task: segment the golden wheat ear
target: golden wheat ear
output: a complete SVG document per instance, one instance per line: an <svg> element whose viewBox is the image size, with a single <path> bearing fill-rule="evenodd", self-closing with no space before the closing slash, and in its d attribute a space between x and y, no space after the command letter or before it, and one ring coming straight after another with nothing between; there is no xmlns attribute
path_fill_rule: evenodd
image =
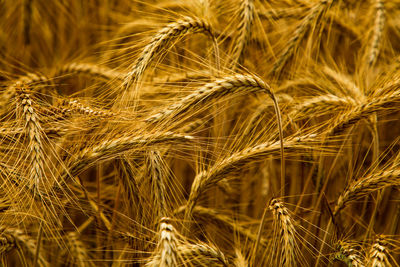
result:
<svg viewBox="0 0 400 267"><path fill-rule="evenodd" d="M166 217L160 218L160 223L158 237L158 242L157 247L150 261L145 266L157 267L155 266L169 267L178 266L178 247L179 243L176 236L175 229L170 222L170 218Z"/></svg>
<svg viewBox="0 0 400 267"><path fill-rule="evenodd" d="M294 34L288 43L284 51L279 57L273 66L272 70L270 72L271 76L274 77L279 78L283 70L287 64L290 59L295 55L298 48L301 42L306 35L314 25L318 25L322 18L335 0L322 0L313 7L311 9L307 15L296 29Z"/></svg>
<svg viewBox="0 0 400 267"><path fill-rule="evenodd" d="M237 37L232 54L233 61L235 62L231 64L234 66L237 64L243 64L244 51L249 40L251 35L251 27L253 22L254 16L254 9L255 9L253 0L242 0L240 6L240 11L239 15L240 19L239 25L237 27L238 36Z"/></svg>
<svg viewBox="0 0 400 267"><path fill-rule="evenodd" d="M392 266L390 262L389 251L388 244L383 237L378 236L375 240L373 244L371 246L367 254L366 261L366 266L370 267L387 266Z"/></svg>
<svg viewBox="0 0 400 267"><path fill-rule="evenodd" d="M336 251L331 257L332 261L339 261L343 262L349 266L359 267L363 267L364 266L365 256L361 251L350 242L345 242L347 241L340 240L339 242L338 240L336 247Z"/></svg>
<svg viewBox="0 0 400 267"><path fill-rule="evenodd" d="M44 170L44 162L45 158L44 153L43 143L42 139L43 139L42 133L43 131L40 120L33 104L34 104L32 99L28 91L22 83L19 83L17 92L19 112L24 121L25 121L24 125L28 138L29 138L28 143L30 158L31 170L29 174L29 178L30 180L28 184L29 188L33 191L35 195L41 197L44 191L44 184L48 181L45 181L46 178Z"/></svg>
<svg viewBox="0 0 400 267"><path fill-rule="evenodd" d="M159 54L166 51L167 48L172 42L189 33L204 33L209 36L210 36L213 41L215 40L214 34L211 26L204 20L198 18L186 17L185 18L170 24L161 29L151 40L146 46L134 64L131 70L126 76L122 85L122 95L128 97L124 94L130 91L133 84L140 81L143 74L152 60Z"/></svg>
<svg viewBox="0 0 400 267"><path fill-rule="evenodd" d="M43 267L49 266L49 264L45 258L43 254L44 254L42 249L38 248L36 241L31 237L25 233L20 229L8 227L7 228L2 226L0 237L1 238L2 252L5 253L9 252L13 249L18 250L23 260L28 262L33 265L38 264L38 266ZM38 260L34 263L35 258Z"/></svg>

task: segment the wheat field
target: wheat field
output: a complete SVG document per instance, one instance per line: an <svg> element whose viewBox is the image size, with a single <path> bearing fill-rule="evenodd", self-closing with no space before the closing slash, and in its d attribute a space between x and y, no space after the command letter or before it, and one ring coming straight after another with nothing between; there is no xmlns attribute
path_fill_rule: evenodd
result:
<svg viewBox="0 0 400 267"><path fill-rule="evenodd" d="M0 0L0 258L1 266L79 266L163 266L235 266L239 267L288 266L400 266L400 0L394 0L76 0Z"/></svg>

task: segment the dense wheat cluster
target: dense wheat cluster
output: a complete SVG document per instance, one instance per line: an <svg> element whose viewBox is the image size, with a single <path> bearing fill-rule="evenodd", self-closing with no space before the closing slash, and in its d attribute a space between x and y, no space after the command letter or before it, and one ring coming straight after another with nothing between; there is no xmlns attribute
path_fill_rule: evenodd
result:
<svg viewBox="0 0 400 267"><path fill-rule="evenodd" d="M94 1L0 0L0 266L145 266L149 267L198 266L285 266L400 266L400 0L98 0Z"/></svg>

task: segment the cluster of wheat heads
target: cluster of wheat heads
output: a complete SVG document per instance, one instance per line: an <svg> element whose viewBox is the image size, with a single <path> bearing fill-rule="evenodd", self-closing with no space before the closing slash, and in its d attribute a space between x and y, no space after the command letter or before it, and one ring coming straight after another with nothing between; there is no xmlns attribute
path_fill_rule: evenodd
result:
<svg viewBox="0 0 400 267"><path fill-rule="evenodd" d="M120 0L78 1L12 0L0 2L0 261L2 266L276 266L400 266L400 153L400 0L394 0Z"/></svg>

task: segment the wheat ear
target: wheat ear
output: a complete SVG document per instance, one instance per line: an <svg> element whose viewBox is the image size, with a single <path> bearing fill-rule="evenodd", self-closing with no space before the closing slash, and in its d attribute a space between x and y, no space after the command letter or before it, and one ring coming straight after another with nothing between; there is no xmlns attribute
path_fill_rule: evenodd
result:
<svg viewBox="0 0 400 267"><path fill-rule="evenodd" d="M350 126L351 126L363 119L367 118L375 112L393 110L396 105L400 100L400 90L395 90L382 95L375 96L367 98L364 103L360 104L348 111L338 117L330 128L331 134L337 134L341 132Z"/></svg>
<svg viewBox="0 0 400 267"><path fill-rule="evenodd" d="M360 267L364 267L364 257L360 252L360 251L355 248L351 245L351 243L340 240L337 244L337 252L332 256L333 260L338 260L343 262L348 265L346 266Z"/></svg>
<svg viewBox="0 0 400 267"><path fill-rule="evenodd" d="M191 109L196 107L196 105L206 102L212 99L217 99L226 95L243 92L248 93L266 92L274 102L276 102L275 97L269 85L255 76L236 74L236 75L224 77L204 85L191 94L188 95L176 103L171 105L162 111L151 116L146 120L149 122L158 122L172 115L176 116L182 114Z"/></svg>
<svg viewBox="0 0 400 267"><path fill-rule="evenodd" d="M337 112L342 110L346 111L357 106L357 102L353 98L347 97L339 97L335 95L330 94L326 94L308 99L304 101L300 104L295 107L294 108L289 115L292 119L303 119L307 117L311 114L318 114L318 116L326 114L328 112Z"/></svg>
<svg viewBox="0 0 400 267"><path fill-rule="evenodd" d="M62 76L70 74L81 74L100 79L108 81L115 80L123 80L125 74L109 68L95 64L89 63L77 62L73 62L62 66L57 72L56 76Z"/></svg>
<svg viewBox="0 0 400 267"><path fill-rule="evenodd" d="M167 206L165 196L166 189L164 183L164 176L165 174L162 168L163 166L163 160L159 151L149 151L146 160L147 172L151 181L152 186L152 190L155 200L156 205L156 209L158 209L158 218L162 218L166 216L167 212Z"/></svg>
<svg viewBox="0 0 400 267"><path fill-rule="evenodd" d="M289 41L284 52L280 56L274 65L271 71L271 75L275 77L279 77L283 68L285 67L288 62L293 56L295 54L296 50L300 43L302 41L308 30L314 22L319 20L324 13L328 10L334 0L321 0L317 5L312 8L309 14L305 17L301 23L296 29L293 36Z"/></svg>
<svg viewBox="0 0 400 267"><path fill-rule="evenodd" d="M263 92L267 93L274 103L274 106L277 119L278 130L280 139L281 159L281 185L283 188L285 184L284 177L285 175L283 138L282 121L279 107L276 98L269 85L262 80L256 77L247 75L235 75L216 80L216 81L205 85L169 108L161 112L150 117L148 120L153 122L158 121L172 114L176 115L184 112L198 104L206 101L210 99L221 97L227 94L239 92L243 90L250 92Z"/></svg>
<svg viewBox="0 0 400 267"><path fill-rule="evenodd" d="M388 267L392 266L390 263L388 256L388 252L387 243L383 238L378 236L374 243L372 245L367 255L367 262L366 266L369 267Z"/></svg>
<svg viewBox="0 0 400 267"><path fill-rule="evenodd" d="M10 251L16 247L15 239L14 236L6 232L2 232L0 236L0 254L4 254Z"/></svg>
<svg viewBox="0 0 400 267"><path fill-rule="evenodd" d="M122 87L125 92L129 91L133 83L140 80L143 74L147 67L154 58L156 56L166 48L168 47L170 43L179 38L189 33L196 33L201 32L206 34L210 36L213 41L215 39L212 30L211 26L205 21L198 18L186 17L185 18L169 24L160 30L151 40L145 47L139 57L134 64L132 70L125 76Z"/></svg>
<svg viewBox="0 0 400 267"><path fill-rule="evenodd" d="M188 261L192 262L196 262L202 265L206 265L211 264L213 267L217 262L224 266L229 266L228 261L223 253L218 249L208 245L201 243L197 243L199 244L194 244L182 245L178 248L180 253L183 258L188 258Z"/></svg>
<svg viewBox="0 0 400 267"><path fill-rule="evenodd" d="M71 262L78 267L90 267L94 266L92 262L90 262L90 259L86 249L83 243L79 238L78 234L75 232L71 232L66 236L68 247L70 251L69 257L70 255L71 259Z"/></svg>
<svg viewBox="0 0 400 267"><path fill-rule="evenodd" d="M23 252L27 252L31 256L32 260L35 256L37 252L37 248L36 241L29 236L25 234L22 230L14 228L2 226L0 229L1 234L0 235L0 240L7 242L6 246L8 250L15 248ZM49 266L48 262L44 259L41 248L39 251L37 264L41 267L45 267Z"/></svg>
<svg viewBox="0 0 400 267"><path fill-rule="evenodd" d="M380 48L382 43L382 37L386 19L385 16L385 11L384 0L376 0L375 3L376 16L375 19L372 38L370 48L368 52L368 66L370 67L374 65L378 57Z"/></svg>
<svg viewBox="0 0 400 267"><path fill-rule="evenodd" d="M233 54L233 58L235 61L234 65L236 65L236 61L239 64L243 64L243 55L247 44L250 38L251 32L251 26L253 21L254 13L254 0L242 0L240 7L240 22L237 28L238 36L234 46Z"/></svg>
<svg viewBox="0 0 400 267"><path fill-rule="evenodd" d="M395 165L388 168L380 171L376 171L369 175L358 179L351 183L342 193L339 197L336 205L334 211L334 216L342 209L343 209L348 202L356 200L364 196L381 189L385 188L389 186L400 185L400 180L399 178L400 174L400 170L397 165Z"/></svg>
<svg viewBox="0 0 400 267"><path fill-rule="evenodd" d="M257 159L265 158L265 156L281 151L280 141L276 141L274 142L269 142L260 144L235 153L224 159L214 164L208 171L200 172L194 179L186 206L187 206L185 213L185 221L189 221L190 217L192 216L192 212L201 194L224 178L225 175L239 169L242 166ZM295 138L288 138L283 141L286 150L308 149L312 147L303 143L315 141L317 136L313 134L308 135Z"/></svg>
<svg viewBox="0 0 400 267"><path fill-rule="evenodd" d="M179 245L176 236L175 230L171 223L169 217L163 217L160 221L160 225L158 241L157 250L156 248L155 254L150 262L146 264L146 266L153 267L173 267L178 266L178 255L177 250Z"/></svg>
<svg viewBox="0 0 400 267"><path fill-rule="evenodd" d="M288 210L280 199L272 199L269 205L269 209L273 211L274 225L274 230L278 235L280 242L281 255L280 260L280 266L285 266L289 267L292 266L296 266L295 251L296 247L295 236L296 231L294 225L293 220L290 215Z"/></svg>
<svg viewBox="0 0 400 267"><path fill-rule="evenodd" d="M21 86L21 84L28 86L39 83L48 83L49 79L45 76L33 73L29 73L25 75L20 77L16 80L9 86L5 89L5 91L1 94L0 101L0 109L1 113L0 114L4 114L4 113L10 105L9 105L12 99L15 99L16 93L16 92Z"/></svg>
<svg viewBox="0 0 400 267"><path fill-rule="evenodd" d="M248 267L249 265L249 264L245 257L242 253L240 249L239 248L235 248L235 253L234 266L237 267Z"/></svg>
<svg viewBox="0 0 400 267"><path fill-rule="evenodd" d="M117 113L108 110L98 109L94 109L81 103L76 99L66 99L62 101L62 106L66 107L68 111L74 111L81 114L94 117L105 118L111 118L117 116Z"/></svg>
<svg viewBox="0 0 400 267"><path fill-rule="evenodd" d="M73 177L97 161L112 157L115 157L122 153L130 150L139 149L160 144L173 142L178 143L184 143L192 139L194 137L167 132L163 134L150 134L146 136L138 136L134 137L130 136L123 136L109 140L106 140L94 146L85 148L77 153L73 158L69 166L68 170L63 170L63 174L61 174L62 181L65 182L65 179L69 176Z"/></svg>
<svg viewBox="0 0 400 267"><path fill-rule="evenodd" d="M42 128L32 100L30 95L26 91L25 86L21 82L19 89L17 90L18 96L18 106L22 112L22 117L24 120L24 126L29 140L28 149L29 147L30 162L32 165L29 176L31 179L29 182L29 188L34 191L34 193L41 197L42 193L42 187L45 176L43 168L44 164L44 156L42 140Z"/></svg>

